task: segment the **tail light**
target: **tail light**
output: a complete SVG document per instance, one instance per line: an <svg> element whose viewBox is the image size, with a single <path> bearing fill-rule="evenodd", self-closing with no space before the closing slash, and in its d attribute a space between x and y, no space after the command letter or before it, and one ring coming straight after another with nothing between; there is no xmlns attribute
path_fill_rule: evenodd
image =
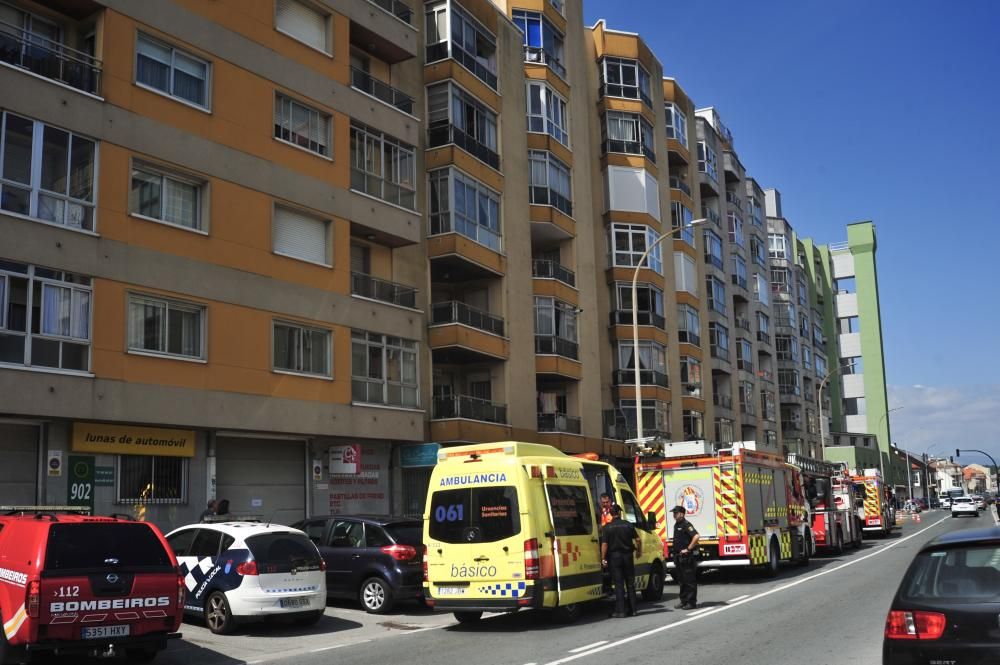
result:
<svg viewBox="0 0 1000 665"><path fill-rule="evenodd" d="M538 548L538 541L535 537L524 541L524 557L525 579L530 580L535 580L539 579L540 573L540 568Z"/></svg>
<svg viewBox="0 0 1000 665"><path fill-rule="evenodd" d="M258 575L258 568L255 560L249 560L237 565L236 569L238 574L245 576L254 576Z"/></svg>
<svg viewBox="0 0 1000 665"><path fill-rule="evenodd" d="M36 580L29 582L27 589L26 607L28 616L33 618L37 618L39 614L40 600L40 582Z"/></svg>
<svg viewBox="0 0 1000 665"><path fill-rule="evenodd" d="M322 572L327 570L327 565L325 559L321 557L319 560L319 570Z"/></svg>
<svg viewBox="0 0 1000 665"><path fill-rule="evenodd" d="M394 544L392 545L384 546L380 548L383 553L391 555L395 560L402 561L408 561L414 559L417 554L416 550L413 546L400 544Z"/></svg>
<svg viewBox="0 0 1000 665"><path fill-rule="evenodd" d="M423 579L424 583L429 581L429 576L427 556L427 547L425 544L423 547Z"/></svg>
<svg viewBox="0 0 1000 665"><path fill-rule="evenodd" d="M177 605L178 609L183 609L186 591L185 582L185 577L178 575L177 580Z"/></svg>
<svg viewBox="0 0 1000 665"><path fill-rule="evenodd" d="M939 639L942 635L946 626L946 617L943 613L919 611L912 612L906 611L890 611L886 620L885 635L886 639L897 639L930 640Z"/></svg>

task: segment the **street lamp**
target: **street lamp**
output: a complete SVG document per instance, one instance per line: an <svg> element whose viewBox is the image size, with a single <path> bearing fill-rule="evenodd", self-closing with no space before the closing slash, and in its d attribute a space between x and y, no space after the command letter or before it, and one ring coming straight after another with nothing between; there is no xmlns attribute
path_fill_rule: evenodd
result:
<svg viewBox="0 0 1000 665"><path fill-rule="evenodd" d="M993 468L996 479L994 490L995 492L997 487L1000 487L1000 468L998 468L996 462L992 456L982 450L974 449L965 449L965 452L977 452L989 458L993 464ZM961 449L956 449L956 457L959 457L963 450Z"/></svg>
<svg viewBox="0 0 1000 665"><path fill-rule="evenodd" d="M825 375L818 388L817 398L820 415L821 454L825 461L825 439L823 409L823 401L822 399L823 389L829 380L833 375L842 370L854 366L848 363L839 366L832 369Z"/></svg>
<svg viewBox="0 0 1000 665"><path fill-rule="evenodd" d="M887 417L889 413L903 409L905 406L900 406L892 409L888 409L880 418L878 428L876 429L880 429L882 423ZM883 482L886 482L886 477L884 471L883 458L881 448L879 443L879 460L880 472L882 476ZM892 445L890 441L887 453L891 450ZM876 437L878 441L878 435L876 432ZM907 473L910 473L908 469Z"/></svg>
<svg viewBox="0 0 1000 665"><path fill-rule="evenodd" d="M636 440L641 446L644 436L641 389L641 379L639 341L638 310L637 305L637 285L640 269L645 265L648 255L664 240L682 231L707 222L708 218L700 218L691 221L687 226L683 225L659 236L655 241L650 244L639 260L633 273L631 292L631 307L633 343L634 384L636 407Z"/></svg>

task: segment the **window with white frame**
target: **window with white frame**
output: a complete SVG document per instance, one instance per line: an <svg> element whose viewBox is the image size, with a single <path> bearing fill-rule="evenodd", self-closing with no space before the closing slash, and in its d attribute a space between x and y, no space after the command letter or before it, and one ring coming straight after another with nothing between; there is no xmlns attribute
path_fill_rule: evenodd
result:
<svg viewBox="0 0 1000 665"><path fill-rule="evenodd" d="M485 28L453 0L431 3L425 7L426 43L426 62L430 63L450 57L456 60L477 77L494 90L498 89L496 70L496 37ZM450 33L447 31L450 24Z"/></svg>
<svg viewBox="0 0 1000 665"><path fill-rule="evenodd" d="M62 129L4 111L2 115L2 134L0 138L0 209L75 229L93 231L94 227L97 147L95 141Z"/></svg>
<svg viewBox="0 0 1000 665"><path fill-rule="evenodd" d="M661 328L665 326L663 303L663 292L657 287L647 284L637 284L636 290L637 296L637 310L639 314L639 325L654 325ZM615 299L617 311L624 313L625 317L620 317L620 323L631 324L632 296L632 283L615 283Z"/></svg>
<svg viewBox="0 0 1000 665"><path fill-rule="evenodd" d="M355 120L351 121L351 188L410 210L415 209L415 196L416 168L414 147Z"/></svg>
<svg viewBox="0 0 1000 665"><path fill-rule="evenodd" d="M495 169L499 168L497 117L495 113L468 93L454 84L446 81L427 87L428 123L428 147L436 147L453 143Z"/></svg>
<svg viewBox="0 0 1000 665"><path fill-rule="evenodd" d="M357 402L416 408L419 406L418 389L417 342L408 339L376 333L354 330L352 334L352 399Z"/></svg>
<svg viewBox="0 0 1000 665"><path fill-rule="evenodd" d="M92 300L92 281L90 277L0 259L0 364L74 371L90 371Z"/></svg>
<svg viewBox="0 0 1000 665"><path fill-rule="evenodd" d="M572 215L572 199L570 170L564 163L547 151L529 150L530 185L530 203L536 205L551 205L567 215Z"/></svg>
<svg viewBox="0 0 1000 665"><path fill-rule="evenodd" d="M802 347L802 363L804 368L808 369L812 369L813 363L813 356L811 347L804 345Z"/></svg>
<svg viewBox="0 0 1000 665"><path fill-rule="evenodd" d="M713 275L706 277L706 287L708 294L709 308L721 314L726 314L726 302L725 283Z"/></svg>
<svg viewBox="0 0 1000 665"><path fill-rule="evenodd" d="M718 181L718 172L717 155L713 148L707 145L706 141L699 141L697 145L698 171L702 173L706 173L713 180Z"/></svg>
<svg viewBox="0 0 1000 665"><path fill-rule="evenodd" d="M671 201L671 220L673 229L682 229L678 237L684 242L693 247L695 246L695 230L689 226L693 220L693 212L682 203L678 201Z"/></svg>
<svg viewBox="0 0 1000 665"><path fill-rule="evenodd" d="M130 351L196 359L205 359L204 341L206 337L206 310L204 306L176 301L157 296L141 294L130 294L128 306L128 347Z"/></svg>
<svg viewBox="0 0 1000 665"><path fill-rule="evenodd" d="M275 320L273 324L273 367L275 371L326 377L332 377L332 332L329 330L304 326L300 324Z"/></svg>
<svg viewBox="0 0 1000 665"><path fill-rule="evenodd" d="M578 336L578 316L576 307L551 297L535 296L534 301L535 330L536 340L536 353L561 355L572 358L576 358L578 354L577 348Z"/></svg>
<svg viewBox="0 0 1000 665"><path fill-rule="evenodd" d="M497 252L501 251L500 206L500 195L481 182L452 167L433 171L429 175L430 188L428 197L430 230L431 235L456 232Z"/></svg>
<svg viewBox="0 0 1000 665"><path fill-rule="evenodd" d="M564 145L569 146L569 127L566 101L545 83L537 82L528 82L527 87L527 119L529 132L548 134Z"/></svg>
<svg viewBox="0 0 1000 665"><path fill-rule="evenodd" d="M644 434L648 435L654 432L669 434L670 430L669 403L664 401L649 399L642 399L643 424ZM630 432L635 432L637 426L636 399L621 399L618 406L623 415Z"/></svg>
<svg viewBox="0 0 1000 665"><path fill-rule="evenodd" d="M132 166L131 185L129 204L131 213L146 218L194 230L204 231L206 227L203 211L203 193L206 187L206 181L175 173L143 162L135 161Z"/></svg>
<svg viewBox="0 0 1000 665"><path fill-rule="evenodd" d="M605 153L620 153L644 155L655 163L655 143L652 126L641 114L617 111L606 111L602 128L602 146Z"/></svg>
<svg viewBox="0 0 1000 665"><path fill-rule="evenodd" d="M330 229L330 222L297 210L277 205L274 208L272 224L273 251L281 255L327 266L331 266Z"/></svg>
<svg viewBox="0 0 1000 665"><path fill-rule="evenodd" d="M512 20L520 29L524 36L524 56L526 62L544 64L554 71L560 78L565 78L564 53L564 36L542 13L515 9L512 13Z"/></svg>
<svg viewBox="0 0 1000 665"><path fill-rule="evenodd" d="M788 245L788 238L783 234L773 234L768 235L769 254L771 259L779 259L788 260L790 256L790 251Z"/></svg>
<svg viewBox="0 0 1000 665"><path fill-rule="evenodd" d="M680 109L678 105L672 102L665 102L666 120L666 131L667 137L677 140L684 147L688 147L687 126L687 120L686 116Z"/></svg>
<svg viewBox="0 0 1000 665"><path fill-rule="evenodd" d="M137 85L148 87L188 103L204 108L209 108L209 82L210 64L204 60L142 33L137 35L135 76Z"/></svg>
<svg viewBox="0 0 1000 665"><path fill-rule="evenodd" d="M757 331L765 335L769 335L770 331L770 317L763 312L758 311L756 314Z"/></svg>
<svg viewBox="0 0 1000 665"><path fill-rule="evenodd" d="M657 240L657 234L652 228L644 225L615 223L609 229L609 242L612 252L611 262L614 267L634 267L638 266L643 254ZM656 244L649 253L644 267L650 268L662 276L664 273L662 258L662 244Z"/></svg>
<svg viewBox="0 0 1000 665"><path fill-rule="evenodd" d="M619 97L633 99L641 99L647 106L652 107L652 102L650 94L650 78L648 72L636 60L605 56L599 64L600 82L600 96Z"/></svg>
<svg viewBox="0 0 1000 665"><path fill-rule="evenodd" d="M325 157L331 157L330 115L320 111L282 94L276 92L274 108L274 137L280 140Z"/></svg>
<svg viewBox="0 0 1000 665"><path fill-rule="evenodd" d="M767 267L767 250L762 239L756 235L750 235L750 250L751 260L758 265L762 267Z"/></svg>
<svg viewBox="0 0 1000 665"><path fill-rule="evenodd" d="M674 252L675 287L677 291L682 291L698 295L698 288L697 269L695 260L683 252Z"/></svg>
<svg viewBox="0 0 1000 665"><path fill-rule="evenodd" d="M666 349L663 345L651 340L640 340L638 358L641 384L667 386ZM614 369L620 372L623 378L628 377L627 383L633 382L632 373L635 368L636 356L633 341L619 341L616 346L615 365Z"/></svg>
<svg viewBox="0 0 1000 665"><path fill-rule="evenodd" d="M702 393L702 368L701 361L695 357L687 356L680 356L680 378L682 385L683 394L686 396L700 397Z"/></svg>
<svg viewBox="0 0 1000 665"><path fill-rule="evenodd" d="M722 252L722 241L720 236L710 229L704 229L703 234L705 247L704 252L705 262L721 270L724 270L724 262Z"/></svg>
<svg viewBox="0 0 1000 665"><path fill-rule="evenodd" d="M745 238L743 225L743 221L738 215L733 212L729 212L727 216L728 218L728 233L730 242L741 248L745 248Z"/></svg>
<svg viewBox="0 0 1000 665"><path fill-rule="evenodd" d="M297 0L276 0L275 26L278 30L318 50L330 53L331 49L330 36L330 15L319 10L311 4Z"/></svg>
<svg viewBox="0 0 1000 665"><path fill-rule="evenodd" d="M704 439L704 427L703 422L704 416L702 412L691 410L683 410L682 415L684 439L690 441Z"/></svg>
<svg viewBox="0 0 1000 665"><path fill-rule="evenodd" d="M784 294L790 294L791 289L789 272L787 268L776 267L772 267L770 272L771 274L771 289L773 293Z"/></svg>
<svg viewBox="0 0 1000 665"><path fill-rule="evenodd" d="M748 282L747 267L745 259L741 256L737 254L733 254L731 258L733 263L732 283L737 286L746 289L748 288Z"/></svg>
<svg viewBox="0 0 1000 665"><path fill-rule="evenodd" d="M753 372L753 354L751 342L743 338L738 338L736 347L737 355L737 364L740 369Z"/></svg>
<svg viewBox="0 0 1000 665"><path fill-rule="evenodd" d="M753 289L754 295L758 301L766 305L770 305L770 286L767 279L761 273L755 273L753 277Z"/></svg>
<svg viewBox="0 0 1000 665"><path fill-rule="evenodd" d="M713 357L722 359L728 361L730 356L729 349L729 332L726 327L714 322L709 322L710 342L710 350Z"/></svg>
<svg viewBox="0 0 1000 665"><path fill-rule="evenodd" d="M776 335L775 340L775 345L778 361L798 362L799 358L799 344L796 336L782 335Z"/></svg>
<svg viewBox="0 0 1000 665"><path fill-rule="evenodd" d="M679 342L700 346L700 315L698 310L692 306L687 304L678 304L678 332Z"/></svg>

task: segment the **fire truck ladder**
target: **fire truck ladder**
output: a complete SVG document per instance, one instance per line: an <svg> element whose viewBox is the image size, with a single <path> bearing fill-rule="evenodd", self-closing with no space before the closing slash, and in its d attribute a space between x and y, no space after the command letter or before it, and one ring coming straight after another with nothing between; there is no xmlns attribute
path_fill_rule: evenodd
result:
<svg viewBox="0 0 1000 665"><path fill-rule="evenodd" d="M741 484L738 476L733 447L727 449L718 449L719 464L713 469L713 479L717 501L717 532L720 539L731 537L740 537L742 530L743 500ZM723 458L722 454L729 454L728 460Z"/></svg>

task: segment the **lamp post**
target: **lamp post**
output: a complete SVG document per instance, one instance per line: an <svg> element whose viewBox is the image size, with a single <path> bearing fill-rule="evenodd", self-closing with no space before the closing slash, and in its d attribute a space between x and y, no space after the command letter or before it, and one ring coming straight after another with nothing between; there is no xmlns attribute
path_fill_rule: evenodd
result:
<svg viewBox="0 0 1000 665"><path fill-rule="evenodd" d="M819 386L817 394L817 399L820 415L821 454L825 461L825 439L823 409L822 395L824 387L833 375L844 369L853 366L850 364L844 364L830 370L824 377Z"/></svg>
<svg viewBox="0 0 1000 665"><path fill-rule="evenodd" d="M992 456L982 450L974 449L965 449L964 452L978 452L991 460L995 477L995 492L997 487L1000 487L1000 468L998 468L996 462ZM956 449L956 457L959 457L963 450L961 449Z"/></svg>
<svg viewBox="0 0 1000 665"><path fill-rule="evenodd" d="M887 417L889 413L903 409L905 406L900 406L888 410L880 417L878 429L880 429L882 423ZM887 482L885 477L882 452L879 443L879 460L880 472L882 476L883 482ZM892 443L891 442L886 453L891 452ZM878 439L878 434L876 433L877 441ZM907 471L908 475L909 471Z"/></svg>
<svg viewBox="0 0 1000 665"><path fill-rule="evenodd" d="M637 285L640 269L645 265L648 255L664 240L682 231L707 222L707 218L700 218L692 221L686 226L681 226L663 234L650 244L639 260L635 268L632 280L631 293L631 307L633 342L634 385L636 408L636 442L641 445L644 438L643 415L641 391L641 374L639 354L639 335L637 297Z"/></svg>

